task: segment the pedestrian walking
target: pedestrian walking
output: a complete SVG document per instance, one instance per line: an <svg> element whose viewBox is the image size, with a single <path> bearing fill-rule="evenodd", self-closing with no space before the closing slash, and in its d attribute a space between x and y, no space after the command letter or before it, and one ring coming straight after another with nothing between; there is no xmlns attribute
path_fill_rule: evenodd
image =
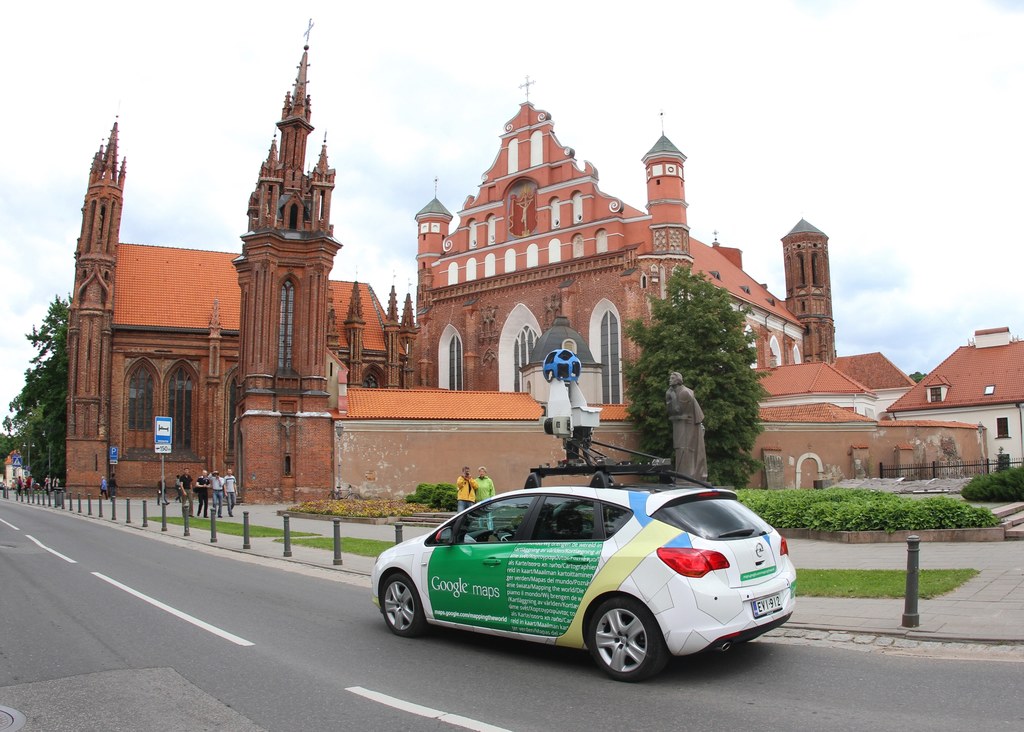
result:
<svg viewBox="0 0 1024 732"><path fill-rule="evenodd" d="M100 487L101 498L105 500L108 496L108 485L106 476L101 476Z"/></svg>
<svg viewBox="0 0 1024 732"><path fill-rule="evenodd" d="M222 518L222 511L224 500L224 490L223 483L218 471L214 470L210 477L210 486L213 496L213 508L216 512L218 518Z"/></svg>
<svg viewBox="0 0 1024 732"><path fill-rule="evenodd" d="M201 475L196 479L195 486L195 491L197 502L195 513L198 518L201 510L203 518L208 518L208 492L210 485L210 480L207 470L202 470Z"/></svg>
<svg viewBox="0 0 1024 732"><path fill-rule="evenodd" d="M227 508L229 517L233 517L233 509L236 503L236 479L231 468L228 468L222 482L223 483L224 497L227 503Z"/></svg>

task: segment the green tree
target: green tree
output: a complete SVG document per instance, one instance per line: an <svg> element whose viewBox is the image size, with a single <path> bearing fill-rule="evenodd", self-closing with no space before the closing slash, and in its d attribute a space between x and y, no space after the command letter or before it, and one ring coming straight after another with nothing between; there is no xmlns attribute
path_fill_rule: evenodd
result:
<svg viewBox="0 0 1024 732"><path fill-rule="evenodd" d="M909 378L911 378L915 383L919 383L927 375L919 371L909 374Z"/></svg>
<svg viewBox="0 0 1024 732"><path fill-rule="evenodd" d="M687 268L677 268L667 282L666 299L651 298L652 316L650 326L638 319L627 324L626 333L642 350L641 357L625 366L629 415L641 434L642 450L661 456L672 456L672 430L666 411L665 396L671 371L680 371L686 385L693 390L705 414L705 440L710 481L718 485L747 486L750 474L762 465L749 454L760 431L759 403L765 394L757 372L750 366L756 359L753 336L745 331L745 309L737 310L730 293Z"/></svg>
<svg viewBox="0 0 1024 732"><path fill-rule="evenodd" d="M65 476L66 403L68 375L67 335L69 303L56 295L41 326L26 336L37 352L25 373L25 385L9 406L12 415L3 420L7 442L13 441L13 449L31 445L32 473L40 480L48 471L54 475ZM28 450L22 450L23 456L27 462Z"/></svg>

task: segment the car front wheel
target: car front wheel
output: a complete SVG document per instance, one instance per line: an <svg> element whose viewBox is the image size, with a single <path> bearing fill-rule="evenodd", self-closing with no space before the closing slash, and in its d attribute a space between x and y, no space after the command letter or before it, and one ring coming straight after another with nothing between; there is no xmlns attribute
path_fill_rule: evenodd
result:
<svg viewBox="0 0 1024 732"><path fill-rule="evenodd" d="M588 630L587 645L592 658L613 679L632 682L643 680L657 674L667 663L669 655L660 627L651 612L637 599L625 596L611 598L603 602L594 614Z"/></svg>
<svg viewBox="0 0 1024 732"><path fill-rule="evenodd" d="M415 587L407 576L399 573L389 576L383 586L381 594L382 599L381 608L387 626L394 634L405 637L413 637L423 634L427 626L422 606Z"/></svg>

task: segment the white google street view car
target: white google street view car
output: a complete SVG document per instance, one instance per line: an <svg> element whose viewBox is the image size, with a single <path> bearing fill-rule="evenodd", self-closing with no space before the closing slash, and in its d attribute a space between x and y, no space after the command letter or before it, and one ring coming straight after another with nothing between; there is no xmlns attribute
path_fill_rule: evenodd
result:
<svg viewBox="0 0 1024 732"><path fill-rule="evenodd" d="M457 515L433 533L404 542L380 554L372 575L372 594L390 631L404 637L422 634L429 624L588 650L597 664L616 680L637 681L659 673L672 655L685 655L753 639L786 622L794 611L796 576L785 539L727 490L646 484L605 488L552 486L504 493Z"/></svg>

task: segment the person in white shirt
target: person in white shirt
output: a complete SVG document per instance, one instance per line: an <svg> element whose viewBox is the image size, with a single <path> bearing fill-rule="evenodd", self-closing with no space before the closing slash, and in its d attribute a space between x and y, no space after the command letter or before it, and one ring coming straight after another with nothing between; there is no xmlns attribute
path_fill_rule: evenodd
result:
<svg viewBox="0 0 1024 732"><path fill-rule="evenodd" d="M231 468L227 468L226 475L222 480L225 500L226 499L229 518L233 516L233 509L236 503L236 479Z"/></svg>
<svg viewBox="0 0 1024 732"><path fill-rule="evenodd" d="M224 495L223 482L219 475L219 471L213 471L210 477L210 484L213 494L213 505L211 510L215 510L218 518L222 518L222 508L224 501Z"/></svg>

